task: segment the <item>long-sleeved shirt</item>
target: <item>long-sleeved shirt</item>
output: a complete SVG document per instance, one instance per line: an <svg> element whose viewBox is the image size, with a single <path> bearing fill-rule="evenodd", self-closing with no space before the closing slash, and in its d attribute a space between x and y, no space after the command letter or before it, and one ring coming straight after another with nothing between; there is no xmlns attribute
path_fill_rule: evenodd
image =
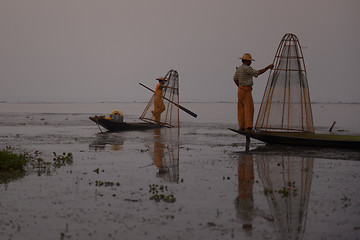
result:
<svg viewBox="0 0 360 240"><path fill-rule="evenodd" d="M245 64L243 64L239 67L238 67L235 73L233 78L236 83L238 83L238 86L252 86L253 84L253 77L258 77L259 73L258 71L252 68L252 67Z"/></svg>

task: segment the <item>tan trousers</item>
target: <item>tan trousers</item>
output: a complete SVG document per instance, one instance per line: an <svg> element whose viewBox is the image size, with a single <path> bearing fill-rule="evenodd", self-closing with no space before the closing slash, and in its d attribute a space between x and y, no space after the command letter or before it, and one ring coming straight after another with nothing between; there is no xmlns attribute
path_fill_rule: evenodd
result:
<svg viewBox="0 0 360 240"><path fill-rule="evenodd" d="M239 128L240 130L250 128L254 127L253 126L254 105L252 95L252 87L250 86L239 86L238 89L238 105L237 103L238 111L238 122Z"/></svg>

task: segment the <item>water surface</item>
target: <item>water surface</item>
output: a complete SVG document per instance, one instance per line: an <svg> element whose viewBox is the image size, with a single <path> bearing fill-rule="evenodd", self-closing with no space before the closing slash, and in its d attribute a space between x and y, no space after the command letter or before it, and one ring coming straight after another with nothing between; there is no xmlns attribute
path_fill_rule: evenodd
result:
<svg viewBox="0 0 360 240"><path fill-rule="evenodd" d="M29 174L22 178L0 186L0 239L205 239L356 239L360 234L360 193L359 189L360 151L272 146L253 140L249 151L245 151L245 137L232 133L228 128L236 128L236 103L185 103L181 104L198 114L197 120L181 113L181 129L168 129L101 134L100 129L87 118L92 115L107 114L116 109L123 111L127 122L138 121L145 103L60 103L46 104L0 103L0 147L10 146L31 152L38 150L44 159L51 161L53 153L71 152L74 156L73 164L59 169L49 175ZM359 104L313 104L314 124L317 131L326 133L335 120L334 133L360 134L360 108ZM176 202L157 201L153 198L156 194L166 196L173 195ZM113 185L98 185L99 182L113 183Z"/></svg>

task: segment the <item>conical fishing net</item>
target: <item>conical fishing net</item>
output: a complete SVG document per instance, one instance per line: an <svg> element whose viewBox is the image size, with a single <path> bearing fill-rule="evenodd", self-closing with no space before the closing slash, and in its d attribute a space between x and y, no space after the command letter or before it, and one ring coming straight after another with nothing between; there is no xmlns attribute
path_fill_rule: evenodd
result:
<svg viewBox="0 0 360 240"><path fill-rule="evenodd" d="M293 34L286 34L282 39L280 43L274 59L274 68L270 73L269 77L254 129L274 131L291 131L314 132L311 104L304 60L300 44L297 37Z"/></svg>
<svg viewBox="0 0 360 240"><path fill-rule="evenodd" d="M164 104L165 110L162 111L159 121L156 121L155 117L156 107L159 103L156 99L155 94L152 97L148 103L141 116L140 115L140 119L144 121L163 125L167 127L180 127L179 120L179 76L177 70L171 70L165 75L164 79L166 80L164 85L162 99L160 100Z"/></svg>

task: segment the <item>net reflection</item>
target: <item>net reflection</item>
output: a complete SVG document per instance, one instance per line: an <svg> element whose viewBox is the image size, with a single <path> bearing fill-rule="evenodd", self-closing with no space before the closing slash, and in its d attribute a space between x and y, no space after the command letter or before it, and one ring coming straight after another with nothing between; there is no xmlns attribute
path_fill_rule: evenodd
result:
<svg viewBox="0 0 360 240"><path fill-rule="evenodd" d="M308 204L312 178L314 158L312 157L284 156L280 155L257 155L256 158L257 170L264 187L264 193L268 201L271 213L275 221L275 225L278 235L278 239L302 239L305 229Z"/></svg>
<svg viewBox="0 0 360 240"><path fill-rule="evenodd" d="M177 129L154 129L154 134L153 153L150 148L150 153L153 157L154 164L158 170L156 176L165 180L165 181L178 183L179 179L179 135ZM164 133L161 132L164 131Z"/></svg>

